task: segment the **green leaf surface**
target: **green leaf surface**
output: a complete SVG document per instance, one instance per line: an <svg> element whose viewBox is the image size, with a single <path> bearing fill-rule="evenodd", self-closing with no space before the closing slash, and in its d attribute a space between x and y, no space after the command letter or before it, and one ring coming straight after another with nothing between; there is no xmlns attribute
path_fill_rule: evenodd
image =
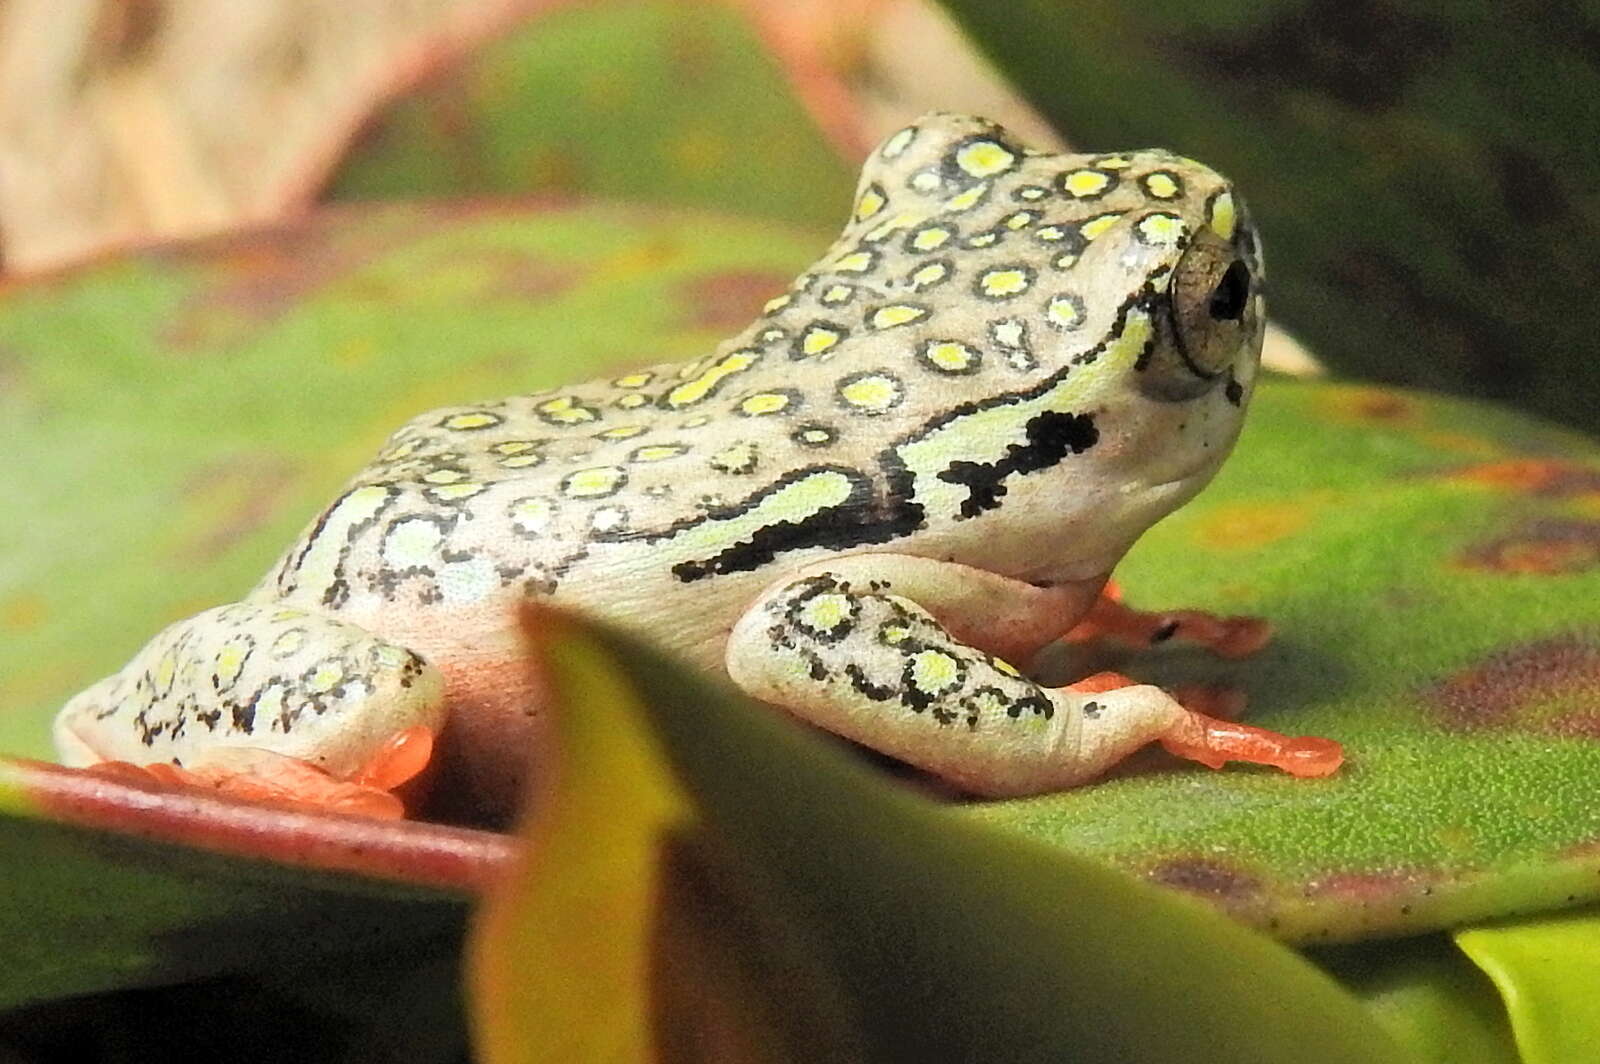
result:
<svg viewBox="0 0 1600 1064"><path fill-rule="evenodd" d="M1524 1064L1557 1064L1592 1059L1600 1042L1600 1002L1594 990L1600 983L1600 911L1591 910L1496 922L1456 932L1455 942L1493 981L1504 1000Z"/></svg>
<svg viewBox="0 0 1600 1064"><path fill-rule="evenodd" d="M1586 307L1600 266L1600 161L1584 131L1594 128L1600 76L1594 45L1600 22L1593 5L1438 3L1433 0L1242 0L1060 3L1055 0L943 0L974 40L1046 115L1089 151L1163 145L1204 160L1236 180L1262 227L1270 264L1272 312L1342 374L1492 398L1592 428L1600 389L1600 349Z"/></svg>
<svg viewBox="0 0 1600 1064"><path fill-rule="evenodd" d="M670 0L611 0L566 6L528 21L380 110L339 167L329 193L337 200L542 192L614 196L634 202L704 206L810 224L834 225L851 194L854 176L794 99L779 67L732 4L713 2L687 4Z"/></svg>
<svg viewBox="0 0 1600 1064"><path fill-rule="evenodd" d="M549 205L527 208L407 206L331 211L292 226L139 254L0 293L0 452L8 459L0 517L0 752L49 758L48 720L65 697L120 665L158 628L196 610L238 597L399 422L430 407L543 387L629 364L695 356L746 323L826 241L822 236L687 211Z"/></svg>
<svg viewBox="0 0 1600 1064"><path fill-rule="evenodd" d="M1210 489L1142 539L1119 572L1130 602L1143 608L1194 607L1270 618L1279 634L1267 651L1240 663L1160 649L1108 664L1152 683L1236 685L1249 695L1249 720L1285 732L1331 736L1346 744L1347 765L1332 779L1307 781L1238 766L1214 773L1151 755L1121 778L1053 796L976 806L971 815L1120 865L1153 880L1209 897L1244 919L1291 940L1343 939L1410 932L1600 897L1600 806L1592 794L1600 753L1600 449L1587 440L1475 404L1349 386L1270 384L1262 388L1238 450Z"/></svg>
<svg viewBox="0 0 1600 1064"><path fill-rule="evenodd" d="M651 957L648 945L670 833L691 814L711 843L786 900L796 936L833 976L853 1010L868 1060L1059 1060L1137 1062L1380 1062L1408 1060L1352 998L1293 953L1202 906L1050 847L974 825L891 784L841 751L717 684L690 675L630 640L536 618L536 630L562 711L563 769L557 789L529 829L530 860L478 930L480 1025L492 1064L563 1059L633 1059L650 1037ZM682 1059L820 1059L768 1044L764 1053ZM583 956L578 968L526 964L526 957ZM618 799L639 798L642 816L616 816ZM767 942L752 936L743 948L760 953Z"/></svg>

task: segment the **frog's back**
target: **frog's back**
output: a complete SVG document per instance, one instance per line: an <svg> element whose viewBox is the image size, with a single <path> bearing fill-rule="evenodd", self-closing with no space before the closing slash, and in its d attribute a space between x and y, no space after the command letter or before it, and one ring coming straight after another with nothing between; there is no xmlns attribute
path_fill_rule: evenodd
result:
<svg viewBox="0 0 1600 1064"><path fill-rule="evenodd" d="M1028 394L1064 373L1066 359L1115 334L1138 291L1110 291L1124 279L1096 259L1095 241L1130 213L1145 241L1177 240L1184 227L1219 222L1234 209L1226 184L1205 168L1159 151L1097 156L1043 156L1011 143L1000 129L977 118L934 115L885 142L863 175L851 222L820 261L767 304L759 320L704 359L663 365L537 394L433 411L408 422L291 550L259 591L311 607L372 617L396 607L472 607L494 598L558 593L569 599L606 599L599 586L621 574L640 584L671 568L661 587L901 539L945 517L913 494L913 447L937 425L948 440L952 423Z"/></svg>

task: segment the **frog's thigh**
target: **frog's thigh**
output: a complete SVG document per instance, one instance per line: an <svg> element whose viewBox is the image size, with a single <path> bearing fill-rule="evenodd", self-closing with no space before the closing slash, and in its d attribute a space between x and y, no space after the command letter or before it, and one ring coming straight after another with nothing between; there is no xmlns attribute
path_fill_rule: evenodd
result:
<svg viewBox="0 0 1600 1064"><path fill-rule="evenodd" d="M1028 586L988 574L967 582L976 569L890 555L868 555L808 570L767 590L735 625L727 650L728 673L743 689L817 725L915 765L975 793L997 796L1025 795L1063 788L1098 776L1132 750L1170 731L1187 714L1168 696L1155 687L1135 686L1102 693L1042 688L1006 662L957 639L934 618L935 611L964 617L963 627L978 631L982 620L962 607L979 605L986 590L985 615L998 627L1017 600L1043 602L1020 592ZM915 585L942 595L931 611L904 593ZM1040 632L1061 620L1028 619Z"/></svg>
<svg viewBox="0 0 1600 1064"><path fill-rule="evenodd" d="M437 731L445 717L441 674L415 654L350 623L276 604L244 602L208 610L164 629L121 670L70 700L55 720L55 742L64 764L83 766L109 760L190 764L231 748L266 750L305 761L341 778L359 770L398 731L418 724Z"/></svg>

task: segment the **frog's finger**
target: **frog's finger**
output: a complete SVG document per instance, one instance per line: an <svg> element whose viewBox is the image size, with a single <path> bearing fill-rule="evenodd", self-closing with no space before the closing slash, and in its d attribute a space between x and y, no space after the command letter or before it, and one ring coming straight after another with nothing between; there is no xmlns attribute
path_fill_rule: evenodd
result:
<svg viewBox="0 0 1600 1064"><path fill-rule="evenodd" d="M55 739L64 763L85 766L111 760L142 764L165 762L192 769L219 750L248 747L304 762L341 781L367 770L398 732L419 726L436 733L445 717L442 676L413 652L380 639L357 625L282 605L244 602L205 611L162 631L122 670L72 699L56 720ZM391 764L384 771L385 781L396 774ZM406 755L413 764L420 747Z"/></svg>

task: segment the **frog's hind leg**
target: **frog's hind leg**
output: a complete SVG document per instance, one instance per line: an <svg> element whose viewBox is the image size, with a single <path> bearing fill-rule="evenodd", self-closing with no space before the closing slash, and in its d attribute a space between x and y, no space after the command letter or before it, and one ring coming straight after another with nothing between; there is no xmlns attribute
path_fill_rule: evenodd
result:
<svg viewBox="0 0 1600 1064"><path fill-rule="evenodd" d="M122 670L73 698L55 718L55 744L64 764L83 766L113 763L150 768L156 778L212 786L229 793L395 816L400 805L386 793L426 766L445 713L442 676L417 655L350 623L276 604L244 602L209 610L162 630Z"/></svg>
<svg viewBox="0 0 1600 1064"><path fill-rule="evenodd" d="M1137 748L1154 740L1209 764L1228 759L1264 761L1300 774L1324 774L1338 765L1337 745L1319 739L1301 740L1198 716L1158 688L1124 680L1050 689L1034 683L1005 661L952 636L936 615L981 645L1037 646L1070 625L1097 588L1062 595L950 563L883 554L860 556L812 569L768 589L735 625L726 653L729 674L744 690L825 728L921 768L976 794L1013 797L1061 789L1096 778ZM1240 729L1235 742L1219 729Z"/></svg>

